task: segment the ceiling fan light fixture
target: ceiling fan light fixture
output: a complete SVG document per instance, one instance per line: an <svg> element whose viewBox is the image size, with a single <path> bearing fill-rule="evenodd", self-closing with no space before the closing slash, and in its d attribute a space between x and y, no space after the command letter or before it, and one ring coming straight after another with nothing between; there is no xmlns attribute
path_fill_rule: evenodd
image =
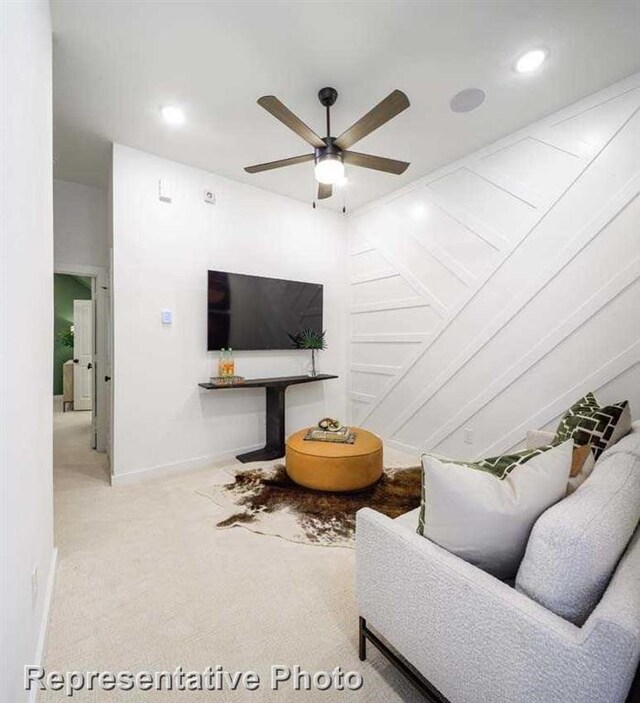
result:
<svg viewBox="0 0 640 703"><path fill-rule="evenodd" d="M273 95L264 95L257 100L260 106L313 147L313 152L292 157L245 167L245 172L253 174L312 161L315 163L314 173L317 183L317 200L324 200L334 195L334 186L342 189L346 185L345 166L365 168L397 175L404 173L410 164L407 162L350 151L351 146L388 122L410 106L409 100L403 92L396 89L336 138L331 135L330 110L337 100L338 92L333 88L327 87L320 90L318 94L319 101L326 111L326 137L321 138L307 125Z"/></svg>
<svg viewBox="0 0 640 703"><path fill-rule="evenodd" d="M317 159L315 167L315 177L317 182L328 185L334 185L341 181L344 177L345 170L341 157L337 154L327 154Z"/></svg>

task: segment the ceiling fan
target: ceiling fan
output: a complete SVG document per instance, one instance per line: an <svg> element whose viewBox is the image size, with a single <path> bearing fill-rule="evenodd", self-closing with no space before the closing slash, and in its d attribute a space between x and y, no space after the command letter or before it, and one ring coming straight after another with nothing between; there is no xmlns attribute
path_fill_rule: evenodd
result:
<svg viewBox="0 0 640 703"><path fill-rule="evenodd" d="M247 173L256 173L311 161L315 161L315 177L318 183L317 199L325 199L331 197L334 185L343 180L345 164L401 175L411 165L407 162L350 151L351 146L409 107L410 103L406 95L401 90L395 90L357 121L337 138L331 137L330 109L336 102L339 93L334 88L326 87L318 92L319 101L326 109L326 124L327 136L323 138L319 136L273 95L261 96L256 102L262 107L301 137L315 149L313 153L245 167Z"/></svg>

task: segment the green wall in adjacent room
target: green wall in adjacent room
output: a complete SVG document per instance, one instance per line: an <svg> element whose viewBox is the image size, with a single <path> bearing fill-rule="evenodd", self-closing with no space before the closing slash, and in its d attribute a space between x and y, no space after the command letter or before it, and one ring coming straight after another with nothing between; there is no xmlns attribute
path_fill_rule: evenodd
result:
<svg viewBox="0 0 640 703"><path fill-rule="evenodd" d="M73 301L91 299L91 279L86 277L58 274L54 274L54 357L53 380L53 395L62 395L62 367L65 362L73 357L73 349L63 345L59 337L60 333L66 331L73 323Z"/></svg>

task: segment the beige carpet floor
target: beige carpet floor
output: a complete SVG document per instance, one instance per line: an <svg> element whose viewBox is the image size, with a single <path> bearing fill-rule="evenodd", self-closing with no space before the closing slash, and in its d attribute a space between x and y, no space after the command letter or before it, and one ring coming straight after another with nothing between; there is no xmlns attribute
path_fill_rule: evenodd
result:
<svg viewBox="0 0 640 703"><path fill-rule="evenodd" d="M89 450L89 413L63 413L56 406L54 436L55 530L59 561L49 626L45 663L47 670L112 671L173 670L178 664L189 671L219 665L230 671L256 670L265 684L256 692L77 692L72 701L162 701L199 703L203 701L361 701L385 703L423 700L415 691L371 646L368 662L360 663L357 656L357 618L353 584L354 552L350 549L307 546L239 529L216 530L216 507L195 492L206 487L217 467L115 488L109 485L106 457ZM359 692L296 692L286 685L276 693L268 685L271 664L299 665L308 672L331 671L336 667L361 672L365 684ZM62 692L42 692L38 702L69 700Z"/></svg>

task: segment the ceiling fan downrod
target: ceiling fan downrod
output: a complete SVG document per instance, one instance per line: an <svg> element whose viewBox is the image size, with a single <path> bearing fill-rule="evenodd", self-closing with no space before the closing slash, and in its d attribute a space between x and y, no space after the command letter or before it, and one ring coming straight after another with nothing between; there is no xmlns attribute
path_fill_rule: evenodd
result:
<svg viewBox="0 0 640 703"><path fill-rule="evenodd" d="M338 93L337 90L331 87L324 87L318 93L318 98L320 102L326 109L326 128L327 132L326 137L331 138L330 123L330 109L335 103L338 97Z"/></svg>

